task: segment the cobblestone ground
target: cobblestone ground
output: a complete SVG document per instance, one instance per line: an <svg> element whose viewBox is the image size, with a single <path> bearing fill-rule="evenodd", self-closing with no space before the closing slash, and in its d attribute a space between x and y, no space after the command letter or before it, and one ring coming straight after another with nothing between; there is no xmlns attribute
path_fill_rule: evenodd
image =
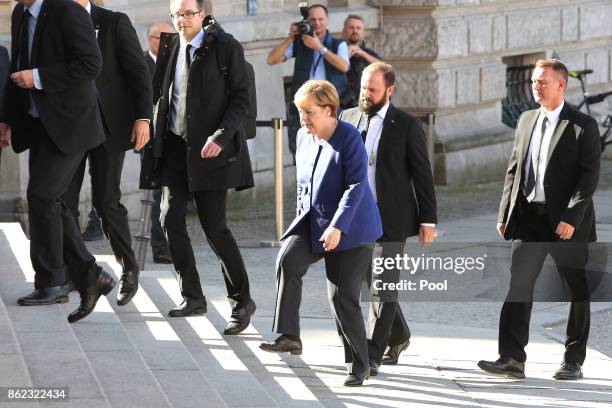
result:
<svg viewBox="0 0 612 408"><path fill-rule="evenodd" d="M272 240L274 235L274 224L273 203L271 191L253 190L230 195L228 215L230 227L241 246L249 274L253 295L257 302L259 314L268 314L273 310L275 295L274 274L275 248L260 248L259 242ZM501 303L441 303L407 302L402 305L408 321L497 328ZM496 212L501 192L501 181L457 187L436 186L440 222L449 221ZM192 213L187 220L188 227L196 252L199 268L204 285L223 285L219 267L207 244L196 216ZM326 290L322 265L314 265L304 281L304 288L318 296L304 296L301 311L302 316L329 318L329 309L324 295ZM593 314L592 320L590 346L612 357L612 310ZM612 161L603 161L599 189L612 190ZM285 208L285 226L291 221L294 215L295 198L294 189L286 187ZM92 252L110 254L110 248L106 240L90 243ZM151 263L149 250L147 269L169 268L167 265L159 266ZM533 308L542 309L549 307L548 303L537 303ZM552 329L562 333L565 325L561 323ZM599 222L612 223L612 219L598 219ZM138 230L138 222L132 222L133 231ZM368 309L364 305L364 314Z"/></svg>

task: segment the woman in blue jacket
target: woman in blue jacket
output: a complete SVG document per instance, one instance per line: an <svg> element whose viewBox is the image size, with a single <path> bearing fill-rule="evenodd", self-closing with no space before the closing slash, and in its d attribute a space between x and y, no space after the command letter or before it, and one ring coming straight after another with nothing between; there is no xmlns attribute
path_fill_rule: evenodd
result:
<svg viewBox="0 0 612 408"><path fill-rule="evenodd" d="M371 260L373 243L382 235L380 216L367 182L367 155L359 132L351 125L336 119L339 100L335 87L327 81L313 80L305 83L295 95L294 102L298 108L302 127L297 134L296 165L297 177L297 216L283 236L284 242L277 257L277 296L273 331L282 334L272 343L263 343L259 346L266 351L302 354L299 321L299 308L301 301L302 279L310 266L324 257L328 284L328 296L339 334L344 345L345 359L349 373L344 384L348 386L361 386L369 371L366 335L359 300L362 278Z"/></svg>

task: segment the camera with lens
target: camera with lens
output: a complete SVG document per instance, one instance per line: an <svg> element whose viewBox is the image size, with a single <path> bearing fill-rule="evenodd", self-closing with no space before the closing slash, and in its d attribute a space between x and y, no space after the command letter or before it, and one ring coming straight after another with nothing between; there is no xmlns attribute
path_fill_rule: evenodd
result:
<svg viewBox="0 0 612 408"><path fill-rule="evenodd" d="M299 35L305 34L307 35L314 36L314 29L310 22L309 23L308 17L309 11L308 2L299 2L298 5L301 14L303 18L302 20L296 23L297 29Z"/></svg>

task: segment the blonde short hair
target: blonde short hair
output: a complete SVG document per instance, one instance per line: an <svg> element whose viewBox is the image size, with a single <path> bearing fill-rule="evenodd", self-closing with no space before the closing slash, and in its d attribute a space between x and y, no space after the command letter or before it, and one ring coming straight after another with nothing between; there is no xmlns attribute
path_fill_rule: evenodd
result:
<svg viewBox="0 0 612 408"><path fill-rule="evenodd" d="M307 99L312 98L317 106L324 108L328 106L331 110L332 116L335 117L337 113L340 103L338 94L335 87L330 82L323 80L310 80L306 82L299 88L294 97L294 102L297 107Z"/></svg>

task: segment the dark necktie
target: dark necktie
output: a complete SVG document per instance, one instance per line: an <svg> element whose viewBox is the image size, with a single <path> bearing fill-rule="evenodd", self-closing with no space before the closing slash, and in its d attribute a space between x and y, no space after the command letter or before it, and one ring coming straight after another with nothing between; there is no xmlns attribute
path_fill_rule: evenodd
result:
<svg viewBox="0 0 612 408"><path fill-rule="evenodd" d="M29 69L30 64L29 59L29 22L31 14L27 8L24 12L22 20L21 27L19 50L19 70L24 70Z"/></svg>
<svg viewBox="0 0 612 408"><path fill-rule="evenodd" d="M366 125L362 131L361 132L361 136L364 144L365 144L367 136L367 132L368 132L371 119L371 118L375 116L375 114L368 114L367 117Z"/></svg>
<svg viewBox="0 0 612 408"><path fill-rule="evenodd" d="M186 56L185 54L186 62L186 66L189 70L191 63L191 55L190 51L192 47L192 45L191 44L187 44L186 49Z"/></svg>
<svg viewBox="0 0 612 408"><path fill-rule="evenodd" d="M542 145L543 138L547 128L548 118L544 116L539 134L535 134L533 137L533 144L531 157L529 158L531 162L528 175L526 189L526 195L527 201L531 202L535 197L536 178L537 172L539 165L540 156Z"/></svg>

